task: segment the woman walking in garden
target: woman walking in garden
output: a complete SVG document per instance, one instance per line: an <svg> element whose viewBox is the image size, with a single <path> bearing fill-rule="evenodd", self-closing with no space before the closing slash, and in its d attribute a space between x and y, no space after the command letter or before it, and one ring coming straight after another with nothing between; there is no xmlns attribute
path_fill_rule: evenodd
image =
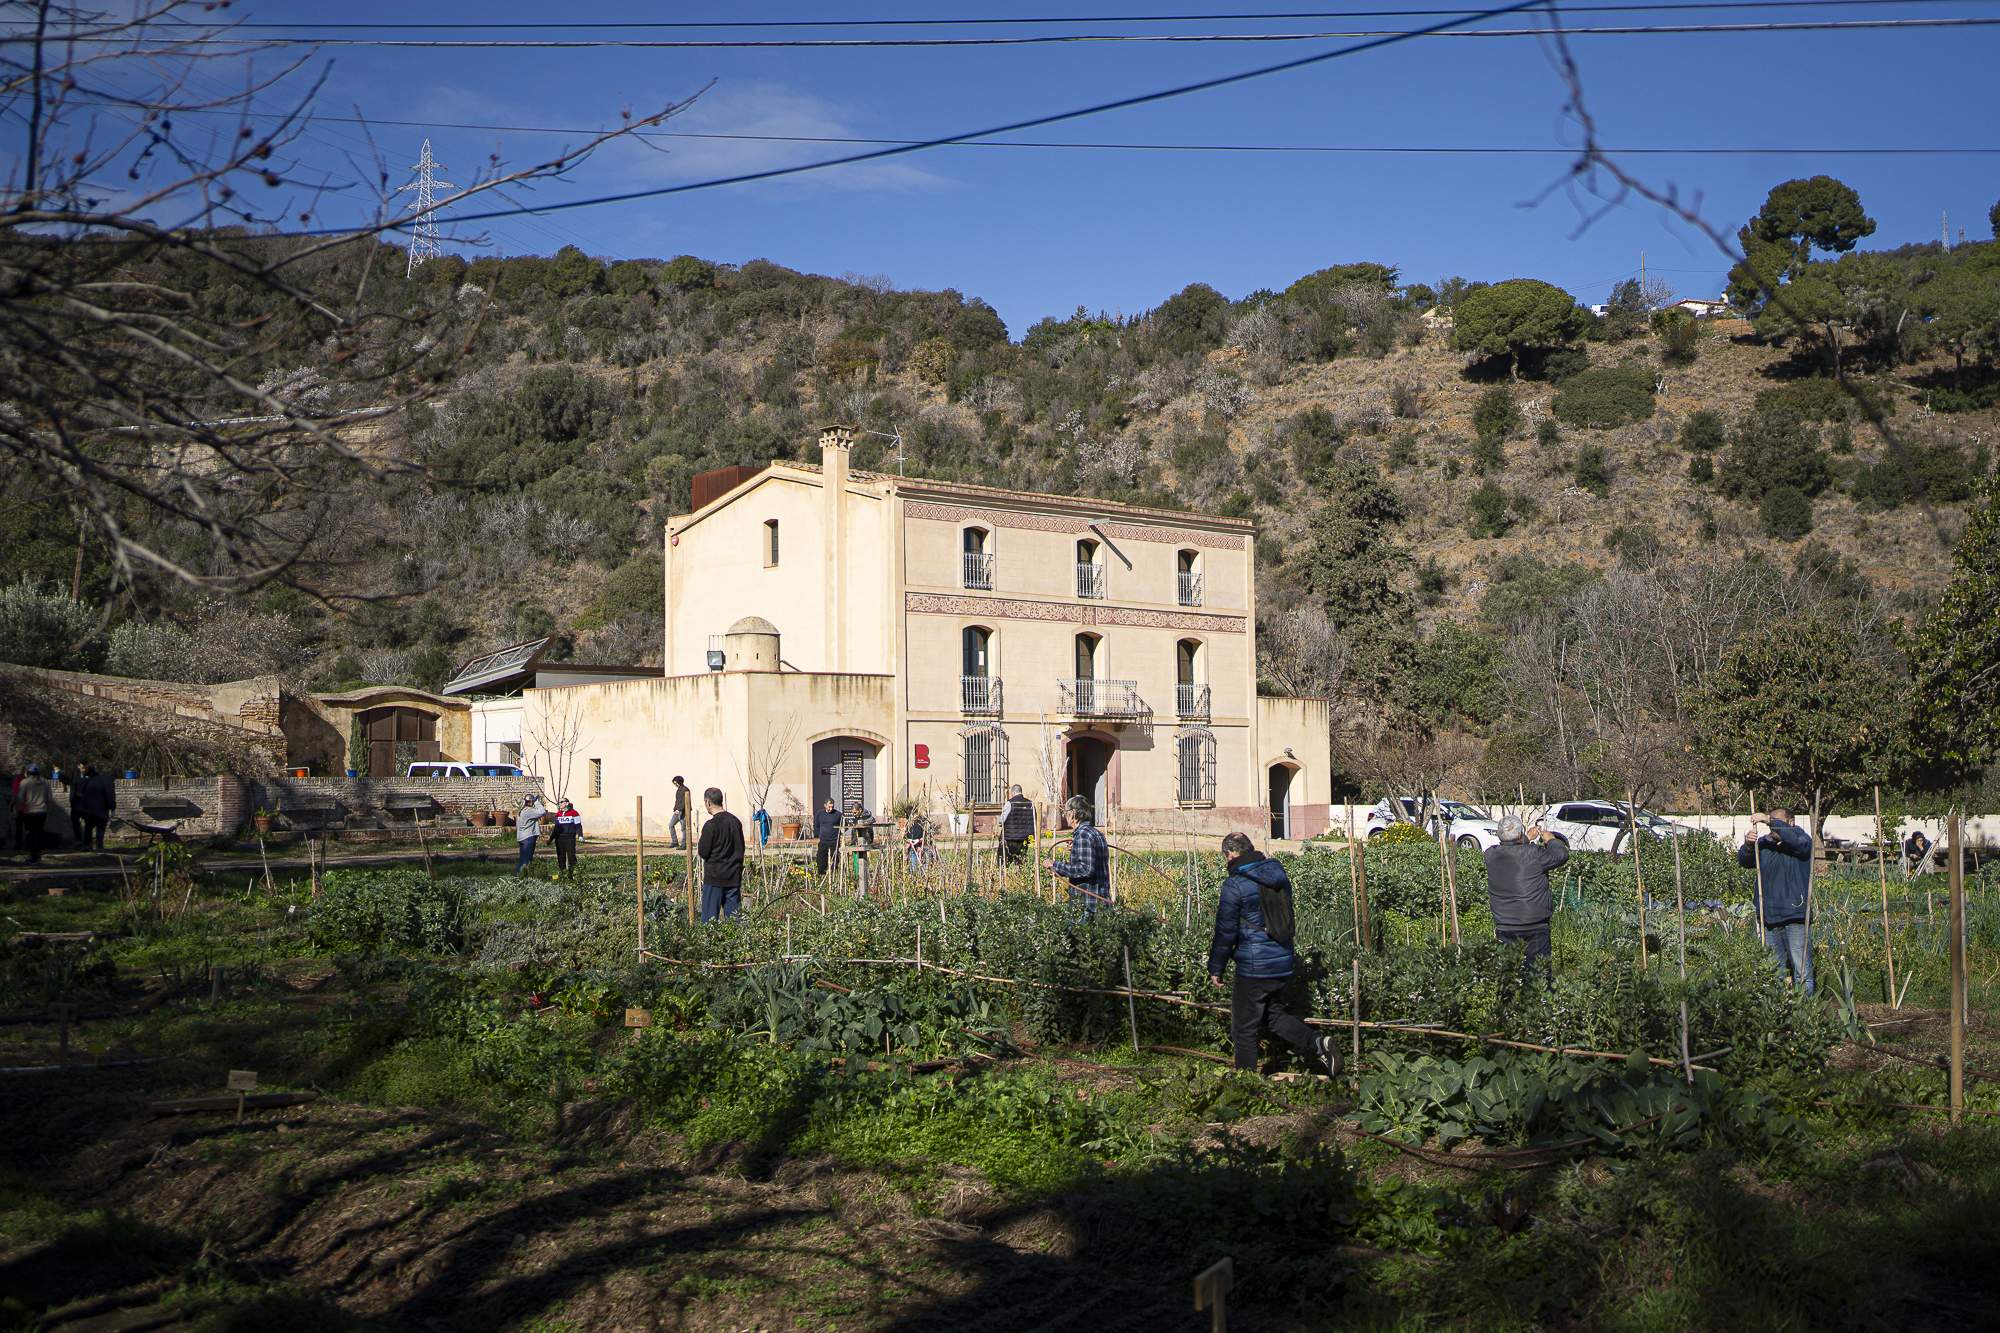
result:
<svg viewBox="0 0 2000 1333"><path fill-rule="evenodd" d="M522 806L516 817L517 842L519 851L516 870L517 876L526 874L532 863L540 828L540 822L547 812L532 795L523 798Z"/></svg>
<svg viewBox="0 0 2000 1333"><path fill-rule="evenodd" d="M1333 1036L1315 1037L1305 1023L1285 1010L1279 996L1292 977L1296 963L1293 947L1295 919L1292 886L1282 866L1258 852L1248 835L1232 831L1221 842L1230 872L1221 891L1208 961L1212 986L1223 986L1223 974L1233 959L1236 968L1231 1001L1231 1035L1235 1067L1241 1071L1257 1069L1261 1032L1267 1028L1308 1060L1317 1060L1331 1076L1341 1069L1341 1053Z"/></svg>

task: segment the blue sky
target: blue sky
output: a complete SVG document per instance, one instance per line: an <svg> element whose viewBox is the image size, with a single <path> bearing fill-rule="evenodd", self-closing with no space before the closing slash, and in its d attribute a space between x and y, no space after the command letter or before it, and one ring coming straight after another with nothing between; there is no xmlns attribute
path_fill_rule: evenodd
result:
<svg viewBox="0 0 2000 1333"><path fill-rule="evenodd" d="M1564 171L1565 158L1209 154L949 148L811 176L490 225L491 253L547 253L568 242L605 257L696 255L733 263L761 257L810 272L883 274L900 287L953 287L992 302L1017 338L1034 319L1078 307L1135 314L1197 279L1235 297L1338 261L1375 260L1399 265L1406 279L1542 277L1591 302L1646 261L1684 295L1715 295L1726 266L1708 240L1641 201L1619 207L1578 236L1579 208L1562 193L1524 208ZM715 85L673 128L717 132L922 137L1085 104L1288 58L1322 46L1211 44L900 50L326 50L332 68L317 106L329 117L596 127ZM1620 146L1991 146L2000 27L1944 31L1578 38L1573 43L1604 138ZM1429 38L1210 93L1037 131L1034 139L1242 142L1284 144L1572 147L1562 90L1539 41ZM1853 184L1880 225L1869 246L1937 238L1941 211L1974 240L1988 237L1987 211L2000 191L2000 157L1634 158L1647 179L1702 197L1704 214L1733 228L1778 180L1825 171ZM688 180L843 152L831 146L681 140L665 153L623 144L527 197L543 201ZM423 7L351 0L337 7L339 20L575 21L824 18L833 10L805 4L650 6L510 2ZM519 166L551 152L560 138L437 128L433 150L462 182L493 154ZM2000 5L1966 3L1652 17L1673 22L1989 14ZM1283 31L1404 25L1392 20L1189 23L1168 31ZM318 124L299 151L330 166L361 147L358 126ZM232 19L300 22L329 17L327 4L238 1ZM416 159L422 129L381 126L372 131L397 171ZM954 12L888 0L838 9L869 18ZM1074 11L1098 15L1222 7L1092 1ZM1068 13L1066 5L967 4L957 13ZM1568 24L1647 22L1646 14L1577 15Z"/></svg>

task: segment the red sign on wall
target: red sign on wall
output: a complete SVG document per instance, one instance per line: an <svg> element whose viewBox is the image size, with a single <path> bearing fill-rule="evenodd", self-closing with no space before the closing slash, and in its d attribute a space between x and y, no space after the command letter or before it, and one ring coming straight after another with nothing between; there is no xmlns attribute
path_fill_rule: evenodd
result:
<svg viewBox="0 0 2000 1333"><path fill-rule="evenodd" d="M925 744L919 743L914 746L914 767L919 770L926 769L930 766L930 758L929 747Z"/></svg>

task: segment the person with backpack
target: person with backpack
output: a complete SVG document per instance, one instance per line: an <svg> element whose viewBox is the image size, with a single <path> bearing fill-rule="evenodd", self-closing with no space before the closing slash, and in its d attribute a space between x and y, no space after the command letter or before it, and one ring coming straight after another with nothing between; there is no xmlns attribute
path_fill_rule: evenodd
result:
<svg viewBox="0 0 2000 1333"><path fill-rule="evenodd" d="M1338 1041L1333 1036L1315 1036L1305 1023L1287 1011L1279 997L1297 968L1294 950L1295 913L1292 886L1282 866L1260 853L1247 835L1239 831L1225 835L1222 844L1229 874L1222 887L1207 964L1212 986L1223 987L1223 974L1234 961L1230 1027L1235 1068L1245 1071L1257 1069L1261 1034L1267 1029L1308 1060L1317 1061L1329 1075L1338 1075L1342 1062Z"/></svg>
<svg viewBox="0 0 2000 1333"><path fill-rule="evenodd" d="M1033 803L1026 798L1020 785L1014 784L1001 816L1001 828L1005 863L1018 864L1023 858L1027 845L1035 837L1036 819Z"/></svg>
<svg viewBox="0 0 2000 1333"><path fill-rule="evenodd" d="M582 820L572 801L566 798L556 815L553 835L559 872L565 870L573 872L577 866L577 845L582 836Z"/></svg>

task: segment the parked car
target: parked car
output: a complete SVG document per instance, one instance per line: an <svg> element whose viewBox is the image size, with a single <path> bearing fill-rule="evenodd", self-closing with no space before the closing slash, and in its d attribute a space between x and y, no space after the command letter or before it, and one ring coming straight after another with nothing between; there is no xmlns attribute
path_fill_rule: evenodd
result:
<svg viewBox="0 0 2000 1333"><path fill-rule="evenodd" d="M1481 807L1449 799L1439 799L1435 802L1446 822L1447 833L1459 847L1482 851L1498 843L1497 820ZM1370 839L1378 837L1397 820L1388 800L1384 798L1371 809L1365 821L1365 836ZM1423 803L1418 797L1405 796L1396 798L1403 811L1403 822L1414 822ZM1435 815L1425 819L1425 832L1436 837Z"/></svg>
<svg viewBox="0 0 2000 1333"><path fill-rule="evenodd" d="M1608 852L1623 851L1627 844L1628 806L1626 802L1602 800L1578 800L1552 805L1537 813L1531 824L1538 822L1574 850ZM1690 826L1674 823L1639 806L1632 814L1631 821L1637 828L1658 839L1681 836L1697 831Z"/></svg>
<svg viewBox="0 0 2000 1333"><path fill-rule="evenodd" d="M498 763L476 763L452 761L420 761L409 764L407 776L415 778L462 777L524 777L523 770L517 765Z"/></svg>

